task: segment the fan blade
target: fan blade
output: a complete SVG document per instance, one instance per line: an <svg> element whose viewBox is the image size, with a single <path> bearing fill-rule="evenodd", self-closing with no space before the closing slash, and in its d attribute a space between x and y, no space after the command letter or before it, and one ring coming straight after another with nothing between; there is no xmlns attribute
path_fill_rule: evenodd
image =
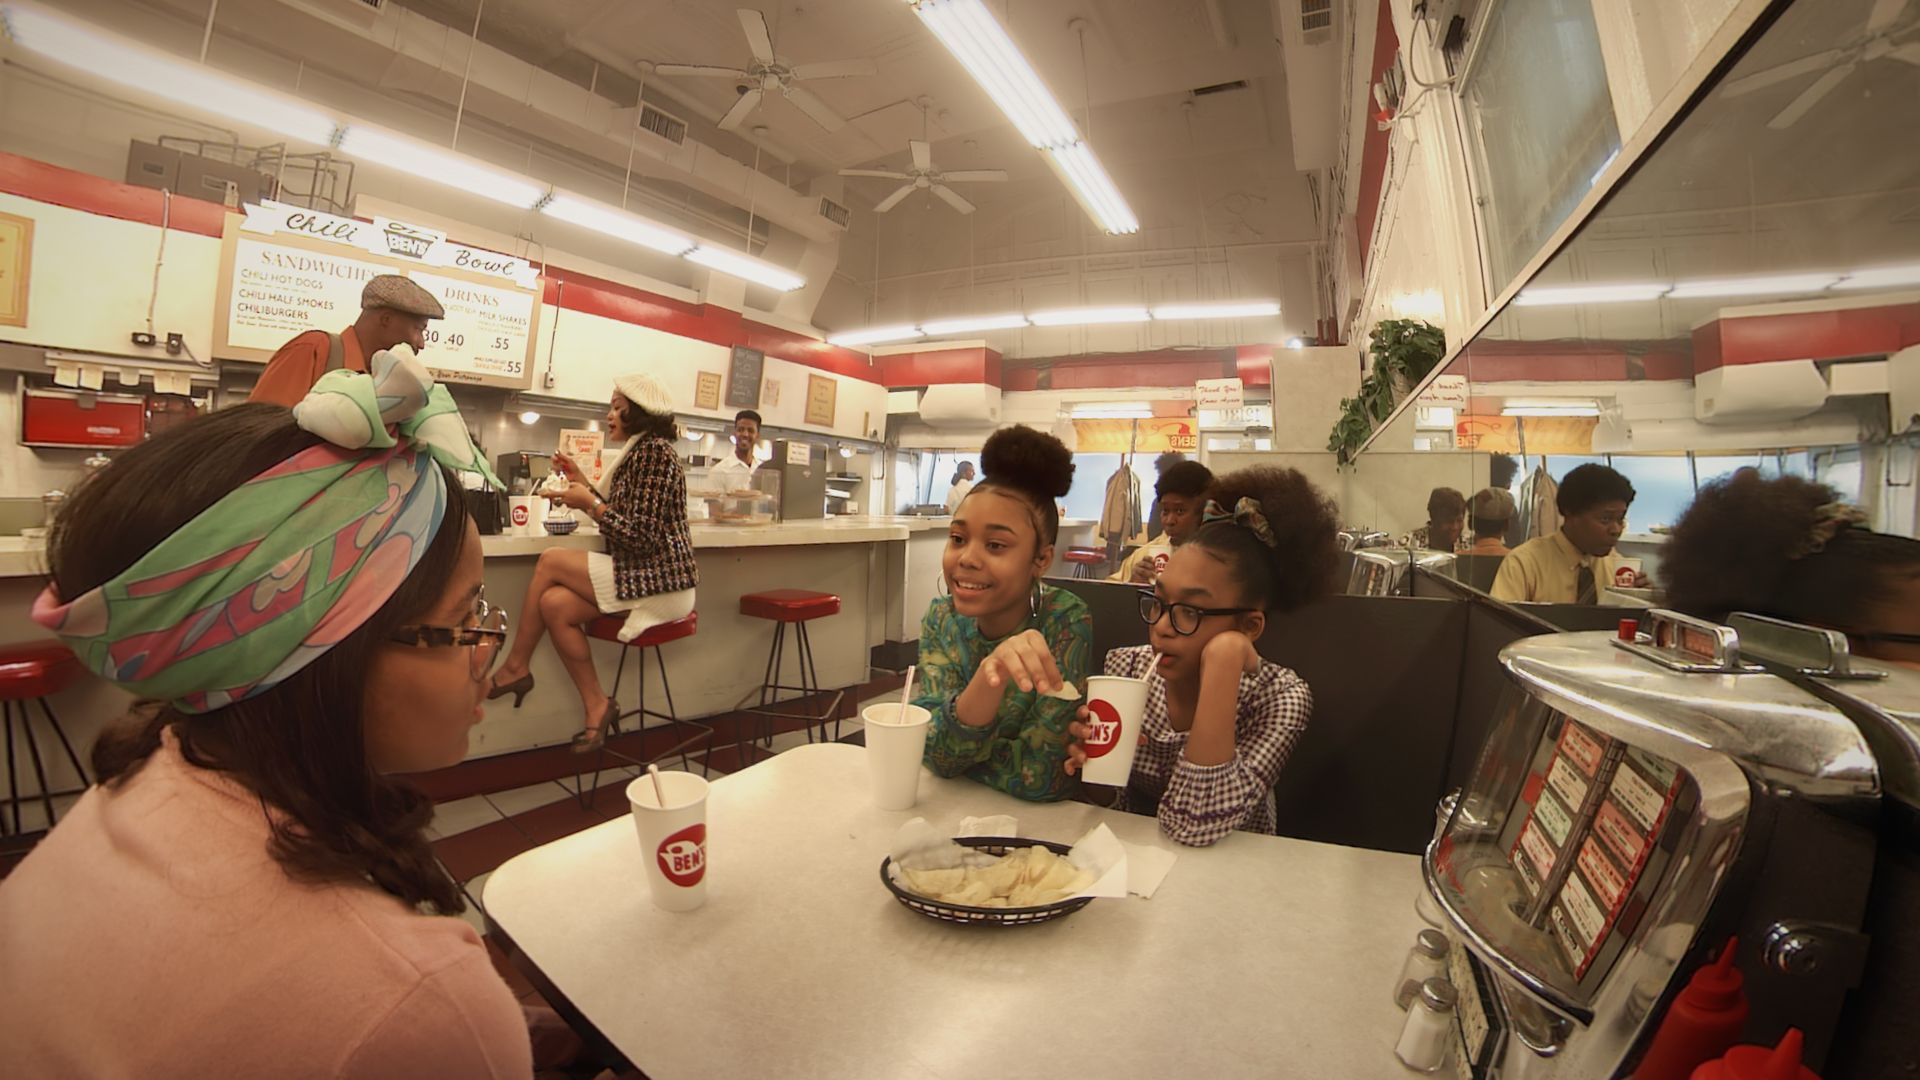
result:
<svg viewBox="0 0 1920 1080"><path fill-rule="evenodd" d="M756 9L742 8L737 10L737 15L747 38L750 49L757 60L763 63L772 63L775 58L773 47L764 15Z"/></svg>
<svg viewBox="0 0 1920 1080"><path fill-rule="evenodd" d="M814 94L801 87L788 85L783 92L789 101L805 113L828 132L836 132L845 126L846 121Z"/></svg>
<svg viewBox="0 0 1920 1080"><path fill-rule="evenodd" d="M838 171L838 175L850 177L870 177L909 181L913 179L911 175L898 171L858 169L842 169Z"/></svg>
<svg viewBox="0 0 1920 1080"><path fill-rule="evenodd" d="M963 214L968 214L973 212L975 208L973 204L943 184L934 184L932 188L933 193L959 212Z"/></svg>
<svg viewBox="0 0 1920 1080"><path fill-rule="evenodd" d="M930 144L924 141L916 140L910 140L909 146L914 170L925 172L931 170Z"/></svg>
<svg viewBox="0 0 1920 1080"><path fill-rule="evenodd" d="M1867 34L1871 36L1882 32L1895 24L1908 6L1908 0L1877 0L1869 16L1866 27Z"/></svg>
<svg viewBox="0 0 1920 1080"><path fill-rule="evenodd" d="M1845 56L1844 50L1835 49L1825 51L1731 80L1723 88L1723 96L1736 97L1807 74L1829 68Z"/></svg>
<svg viewBox="0 0 1920 1080"><path fill-rule="evenodd" d="M653 69L658 74L671 76L726 77L740 79L752 78L748 72L733 68L702 65L660 64Z"/></svg>
<svg viewBox="0 0 1920 1080"><path fill-rule="evenodd" d="M941 174L946 181L980 182L1002 182L1008 180L1008 174L1003 170L962 170Z"/></svg>
<svg viewBox="0 0 1920 1080"><path fill-rule="evenodd" d="M891 209L915 190L915 185L909 183L897 189L874 207L875 213L884 213Z"/></svg>
<svg viewBox="0 0 1920 1080"><path fill-rule="evenodd" d="M741 95L720 121L718 127L723 130L735 130L758 106L762 97L762 91L758 89L750 89Z"/></svg>
<svg viewBox="0 0 1920 1080"><path fill-rule="evenodd" d="M797 79L843 78L848 77L870 76L877 73L877 67L871 59L849 59L798 65L792 69L792 76Z"/></svg>
<svg viewBox="0 0 1920 1080"><path fill-rule="evenodd" d="M1858 66L1858 62L1851 62L1831 70L1810 86L1770 120L1767 127L1777 130L1783 130L1791 126L1816 105Z"/></svg>
<svg viewBox="0 0 1920 1080"><path fill-rule="evenodd" d="M1920 42L1914 42L1899 47L1886 54L1891 57L1913 65L1920 65Z"/></svg>

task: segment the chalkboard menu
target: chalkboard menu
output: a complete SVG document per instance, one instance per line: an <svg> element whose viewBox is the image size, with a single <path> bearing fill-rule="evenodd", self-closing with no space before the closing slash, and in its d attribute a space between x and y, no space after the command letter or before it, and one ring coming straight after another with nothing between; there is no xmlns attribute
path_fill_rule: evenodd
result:
<svg viewBox="0 0 1920 1080"><path fill-rule="evenodd" d="M764 365L764 355L762 351L744 346L734 346L731 351L727 389L725 401L728 407L738 409L757 408L760 402L761 387Z"/></svg>

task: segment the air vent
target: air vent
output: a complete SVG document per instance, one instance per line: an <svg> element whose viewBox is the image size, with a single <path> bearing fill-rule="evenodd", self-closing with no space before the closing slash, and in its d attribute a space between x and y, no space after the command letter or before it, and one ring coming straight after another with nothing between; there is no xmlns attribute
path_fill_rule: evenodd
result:
<svg viewBox="0 0 1920 1080"><path fill-rule="evenodd" d="M1190 91L1191 95L1196 97L1246 89L1248 85L1245 80L1232 80L1234 81L1219 83L1197 88Z"/></svg>
<svg viewBox="0 0 1920 1080"><path fill-rule="evenodd" d="M683 120L666 113L649 104L643 104L639 124L642 129L676 146L682 145L685 139L687 126Z"/></svg>
<svg viewBox="0 0 1920 1080"><path fill-rule="evenodd" d="M818 214L833 224L842 228L848 228L850 221L850 212L848 208L825 197L821 197L818 206Z"/></svg>
<svg viewBox="0 0 1920 1080"><path fill-rule="evenodd" d="M1304 43L1310 45L1323 44L1330 40L1332 31L1333 7L1332 0L1301 0L1301 27Z"/></svg>

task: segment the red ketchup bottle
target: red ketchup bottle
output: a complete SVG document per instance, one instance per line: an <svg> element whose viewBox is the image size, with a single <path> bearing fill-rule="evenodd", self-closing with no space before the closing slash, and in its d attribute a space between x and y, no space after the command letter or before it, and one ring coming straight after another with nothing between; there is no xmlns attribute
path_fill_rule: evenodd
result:
<svg viewBox="0 0 1920 1080"><path fill-rule="evenodd" d="M1743 988L1743 976L1734 963L1737 938L1729 938L1718 959L1696 971L1668 1010L1642 1062L1633 1073L1634 1080L1687 1080L1699 1066L1721 1056L1736 1043L1749 1012Z"/></svg>
<svg viewBox="0 0 1920 1080"><path fill-rule="evenodd" d="M1693 1072L1691 1080L1821 1080L1818 1075L1801 1064L1803 1036L1800 1029L1789 1029L1777 1047L1771 1049L1756 1045L1733 1046L1721 1059L1706 1062Z"/></svg>

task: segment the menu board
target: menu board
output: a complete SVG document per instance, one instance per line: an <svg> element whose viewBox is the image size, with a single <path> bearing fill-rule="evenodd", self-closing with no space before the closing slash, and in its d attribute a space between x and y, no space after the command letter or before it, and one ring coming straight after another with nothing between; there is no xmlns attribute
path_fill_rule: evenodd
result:
<svg viewBox="0 0 1920 1080"><path fill-rule="evenodd" d="M539 274L524 260L451 242L435 232L384 220L376 224L276 203L247 205L245 220L229 214L223 235L222 310L215 329L215 356L265 362L292 337L314 330L339 333L359 318L361 292L369 279L383 273L410 277L441 301L447 315L428 324L422 362L441 381L522 389L529 387L540 302Z"/></svg>
<svg viewBox="0 0 1920 1080"><path fill-rule="evenodd" d="M1679 774L1674 765L1568 720L1526 788L1527 813L1508 855L1529 898L1538 901L1545 889L1544 922L1576 980L1584 976L1625 909L1679 791Z"/></svg>
<svg viewBox="0 0 1920 1080"><path fill-rule="evenodd" d="M727 408L750 409L759 407L761 397L761 382L764 371L764 352L745 346L732 346L725 401Z"/></svg>

